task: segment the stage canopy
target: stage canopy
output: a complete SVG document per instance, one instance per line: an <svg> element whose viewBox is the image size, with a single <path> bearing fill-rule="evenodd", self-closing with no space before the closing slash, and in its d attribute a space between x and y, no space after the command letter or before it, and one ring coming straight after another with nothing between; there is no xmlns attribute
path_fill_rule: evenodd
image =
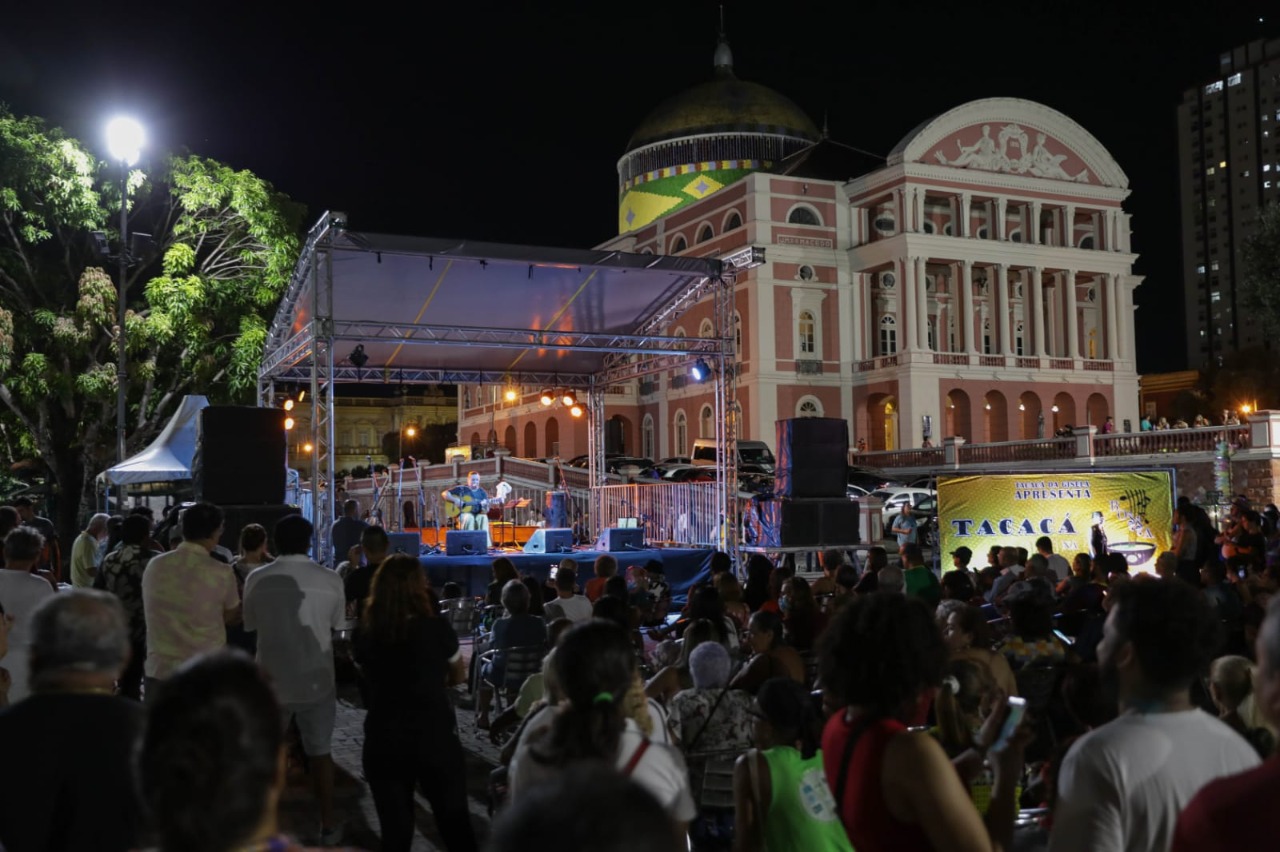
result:
<svg viewBox="0 0 1280 852"><path fill-rule="evenodd" d="M668 323L720 283L726 265L722 260L521 246L355 232L342 228L341 214L332 214L313 233L270 332L261 373L264 380L286 381L310 378L310 340L322 336L332 339L333 377L338 381L498 383L584 387L601 380L610 353L658 353L720 356L722 339L663 337Z"/></svg>
<svg viewBox="0 0 1280 852"><path fill-rule="evenodd" d="M205 396L189 395L184 397L178 409L160 434L146 449L100 474L99 478L111 485L131 485L192 479L191 468L196 446L199 412L209 405Z"/></svg>

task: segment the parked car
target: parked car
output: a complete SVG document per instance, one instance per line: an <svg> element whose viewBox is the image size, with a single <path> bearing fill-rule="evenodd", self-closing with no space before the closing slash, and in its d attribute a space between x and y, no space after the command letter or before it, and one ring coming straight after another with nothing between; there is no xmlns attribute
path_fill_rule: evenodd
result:
<svg viewBox="0 0 1280 852"><path fill-rule="evenodd" d="M858 466L849 466L847 479L848 485L856 486L866 491L874 491L878 489L901 487L906 486L903 482L878 469Z"/></svg>
<svg viewBox="0 0 1280 852"><path fill-rule="evenodd" d="M882 515L885 528L889 528L892 518L900 513L903 506L910 503L914 511L926 498L936 498L936 492L931 490L918 488L901 487L899 488L879 489L871 493L871 497L881 500L884 504Z"/></svg>
<svg viewBox="0 0 1280 852"><path fill-rule="evenodd" d="M666 466L662 473L661 479L665 482L710 481L716 481L715 469L704 466L699 466L691 465Z"/></svg>
<svg viewBox="0 0 1280 852"><path fill-rule="evenodd" d="M918 540L921 546L928 548L937 548L939 544L938 509L937 495L925 499L913 506L913 513L916 517L918 529Z"/></svg>
<svg viewBox="0 0 1280 852"><path fill-rule="evenodd" d="M846 487L846 496L850 499L858 499L866 497L871 493L867 489L857 485L849 484Z"/></svg>

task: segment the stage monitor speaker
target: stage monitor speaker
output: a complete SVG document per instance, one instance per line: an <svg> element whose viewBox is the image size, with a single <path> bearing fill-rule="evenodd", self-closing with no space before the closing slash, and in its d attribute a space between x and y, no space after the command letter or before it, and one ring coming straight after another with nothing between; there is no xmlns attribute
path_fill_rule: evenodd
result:
<svg viewBox="0 0 1280 852"><path fill-rule="evenodd" d="M421 551L421 539L419 533L413 532L387 533L389 543L387 554L403 553L415 556L419 555ZM482 537L480 546L485 549L485 543Z"/></svg>
<svg viewBox="0 0 1280 852"><path fill-rule="evenodd" d="M488 538L486 530L447 530L446 535L446 554L451 556L472 555L484 555L488 553Z"/></svg>
<svg viewBox="0 0 1280 852"><path fill-rule="evenodd" d="M235 553L239 553L239 540L242 529L247 525L256 523L264 527L268 536L268 550L273 553L278 552L276 545L274 533L275 524L283 517L302 513L298 507L285 504L274 505L220 505L224 515L223 532L219 543ZM317 559L320 563L325 560Z"/></svg>
<svg viewBox="0 0 1280 852"><path fill-rule="evenodd" d="M637 528L628 528L612 527L603 530L595 545L595 550L610 552L644 550L644 530Z"/></svg>
<svg viewBox="0 0 1280 852"><path fill-rule="evenodd" d="M285 413L283 409L227 406L210 406L200 411L197 443L192 466L192 478L197 499L221 505L281 505L285 497L286 447Z"/></svg>
<svg viewBox="0 0 1280 852"><path fill-rule="evenodd" d="M571 529L563 528L541 528L535 530L523 548L523 553L552 554L573 552L573 533Z"/></svg>
<svg viewBox="0 0 1280 852"><path fill-rule="evenodd" d="M794 498L842 498L846 495L848 454L848 427L846 421L836 418L793 418L777 421L777 453L775 469L775 493L780 496Z"/></svg>

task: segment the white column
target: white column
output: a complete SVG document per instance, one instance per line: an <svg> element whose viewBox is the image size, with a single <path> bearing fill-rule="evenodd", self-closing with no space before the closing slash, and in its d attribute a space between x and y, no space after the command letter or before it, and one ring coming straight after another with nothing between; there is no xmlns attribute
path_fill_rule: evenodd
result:
<svg viewBox="0 0 1280 852"><path fill-rule="evenodd" d="M1042 269L1037 266L1030 269L1031 310L1032 314L1032 334L1035 342L1033 351L1036 357L1041 358L1046 357L1046 349L1044 335L1044 317L1042 283Z"/></svg>
<svg viewBox="0 0 1280 852"><path fill-rule="evenodd" d="M917 187L913 187L912 190L913 231L919 232L923 232L923 199L924 193L922 189Z"/></svg>
<svg viewBox="0 0 1280 852"><path fill-rule="evenodd" d="M1112 360L1119 360L1118 341L1118 321L1120 305L1118 299L1119 284L1118 280L1120 276L1109 272L1105 277L1105 300L1104 305L1106 320L1106 356Z"/></svg>
<svg viewBox="0 0 1280 852"><path fill-rule="evenodd" d="M906 203L906 191L904 187L898 187L896 194L896 202L897 224L900 233L905 233L911 231L909 216L909 210Z"/></svg>
<svg viewBox="0 0 1280 852"><path fill-rule="evenodd" d="M861 328L862 302L862 293L865 286L865 280L862 273L854 272L849 275L851 285L842 292L839 307L841 314L839 337L841 372L862 358L861 352L862 338Z"/></svg>
<svg viewBox="0 0 1280 852"><path fill-rule="evenodd" d="M1078 337L1078 313L1075 282L1076 270L1070 269L1064 271L1065 301L1064 318L1066 322L1066 345L1067 357L1074 359L1080 357L1080 353Z"/></svg>
<svg viewBox="0 0 1280 852"><path fill-rule="evenodd" d="M916 270L915 278L917 299L916 303L917 313L917 347L923 351L929 351L928 336L928 322L929 306L927 286L927 272L926 259L922 257L915 257L914 261Z"/></svg>
<svg viewBox="0 0 1280 852"><path fill-rule="evenodd" d="M997 353L1007 356L1012 354L1012 349L1010 331L1010 306L1007 276L1007 267L1003 264L994 264L993 269L993 285L996 289L996 308L998 315L998 321L996 328L999 340Z"/></svg>
<svg viewBox="0 0 1280 852"><path fill-rule="evenodd" d="M958 321L961 337L959 342L961 350L969 355L977 354L975 343L974 322L975 313L973 300L972 279L972 261L966 259L961 261L960 289L961 303Z"/></svg>
<svg viewBox="0 0 1280 852"><path fill-rule="evenodd" d="M915 326L916 322L915 309L915 270L910 258L900 258L896 261L899 271L899 286L901 291L898 303L898 332L901 342L900 351L907 352L915 350Z"/></svg>
<svg viewBox="0 0 1280 852"><path fill-rule="evenodd" d="M1041 203L1033 200L1030 204L1029 213L1030 220L1029 227L1030 232L1028 240L1024 234L1024 241L1032 245L1039 245L1041 241L1040 227Z"/></svg>
<svg viewBox="0 0 1280 852"><path fill-rule="evenodd" d="M1067 204L1064 209L1063 220L1063 234L1064 240L1063 245L1066 247L1075 247L1074 235L1075 205Z"/></svg>
<svg viewBox="0 0 1280 852"><path fill-rule="evenodd" d="M963 237L967 237L971 236L970 232L971 212L971 197L969 193L962 193L960 196L960 216L955 231L957 236Z"/></svg>
<svg viewBox="0 0 1280 852"><path fill-rule="evenodd" d="M1001 197L996 197L992 205L993 209L994 227L991 232L994 238L999 241L1005 240L1006 225L1005 206L1005 199Z"/></svg>

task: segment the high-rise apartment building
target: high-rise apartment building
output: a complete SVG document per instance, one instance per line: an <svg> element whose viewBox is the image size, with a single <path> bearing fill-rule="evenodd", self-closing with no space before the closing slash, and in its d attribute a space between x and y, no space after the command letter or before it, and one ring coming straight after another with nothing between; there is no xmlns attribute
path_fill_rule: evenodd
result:
<svg viewBox="0 0 1280 852"><path fill-rule="evenodd" d="M1188 366L1195 370L1230 353L1265 344L1260 328L1242 307L1238 287L1242 277L1241 254L1243 245L1264 205L1280 198L1280 39L1255 41L1221 55L1218 77L1186 92L1178 109L1179 167L1182 213L1182 250Z"/></svg>

